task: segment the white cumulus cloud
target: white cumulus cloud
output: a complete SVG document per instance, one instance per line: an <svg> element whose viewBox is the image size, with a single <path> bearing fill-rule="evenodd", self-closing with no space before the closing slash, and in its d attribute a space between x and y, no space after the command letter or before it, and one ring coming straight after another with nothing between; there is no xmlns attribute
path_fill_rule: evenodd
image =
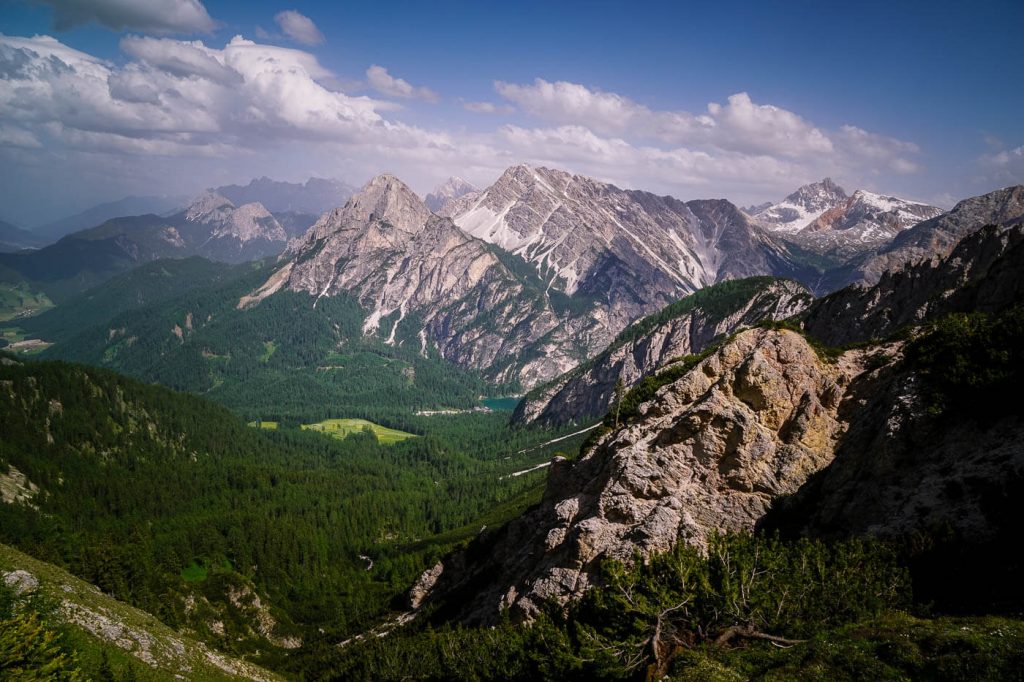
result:
<svg viewBox="0 0 1024 682"><path fill-rule="evenodd" d="M308 45L317 45L324 42L324 36L313 21L308 17L294 10L286 10L275 15L274 20L285 34L297 42Z"/></svg>
<svg viewBox="0 0 1024 682"><path fill-rule="evenodd" d="M888 192L900 191L890 182L921 172L921 150L914 144L849 125L830 130L784 108L737 93L699 113L652 109L625 96L567 82L496 83L499 102L457 100L457 106L489 117L475 119L479 127L424 127L403 122L396 99L438 100L437 93L394 76L383 66L373 65L366 70L367 84L387 98L351 95L363 87L330 72L309 51L265 44L236 36L225 44L129 34L120 41L123 59L109 61L75 49L50 36L18 37L0 35L0 164L20 169L13 181L0 188L0 201L19 200L56 182L109 189L115 181L123 193L182 192L257 175L300 178L311 174L340 176L357 183L387 167L420 189L432 187L440 176L459 175L485 185L509 165L522 162L546 165L680 198L725 197L744 204L782 197L799 185L829 175L855 188L868 180ZM1020 148L990 153L981 163L989 173L1012 178L1022 173Z"/></svg>
<svg viewBox="0 0 1024 682"><path fill-rule="evenodd" d="M463 108L474 113L487 114L510 113L511 107L498 105L494 103L485 101L471 101L462 103Z"/></svg>
<svg viewBox="0 0 1024 682"><path fill-rule="evenodd" d="M367 81L372 88L381 94L401 98L417 98L432 102L436 102L439 98L437 93L426 87L415 87L403 79L392 76L385 67L377 65L371 65L366 72Z"/></svg>

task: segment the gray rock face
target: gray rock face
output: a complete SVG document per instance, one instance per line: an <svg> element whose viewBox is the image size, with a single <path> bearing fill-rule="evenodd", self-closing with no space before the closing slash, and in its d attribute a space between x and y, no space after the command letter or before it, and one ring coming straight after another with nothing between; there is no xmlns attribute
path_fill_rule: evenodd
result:
<svg viewBox="0 0 1024 682"><path fill-rule="evenodd" d="M202 196L185 209L184 220L202 231L208 231L209 238L195 248L200 255L208 255L220 260L238 260L257 243L263 242L268 251L267 255L273 255L281 250L287 241L287 233L277 220L262 204L254 202L237 207L229 200L218 194L211 192ZM231 252L237 252L239 257L230 259Z"/></svg>
<svg viewBox="0 0 1024 682"><path fill-rule="evenodd" d="M1014 186L961 201L951 211L920 223L898 234L892 241L877 249L855 259L845 266L829 273L822 284L824 290L833 291L852 283L872 285L878 282L884 272L901 268L909 263L914 263L937 256L944 258L961 238L985 225L1011 226L1024 220L1024 186Z"/></svg>
<svg viewBox="0 0 1024 682"><path fill-rule="evenodd" d="M830 466L764 519L765 528L787 528L800 534L830 537L871 534L886 537L901 537L920 531L944 529L980 545L991 540L999 525L1020 525L1020 515L999 509L1015 497L1024 478L1024 423L1018 415L989 424L957 419L955 414L938 419L924 409L927 388L914 376L892 371L851 417L849 429Z"/></svg>
<svg viewBox="0 0 1024 682"><path fill-rule="evenodd" d="M603 297L615 307L632 307L635 312L651 312L690 292L724 279L761 274L778 274L772 261L779 246L773 243L736 207L725 201L684 202L639 191L628 191L584 177L562 171L522 165L509 168L492 187L444 206L444 211L470 234L519 255L535 266L550 285L570 295L579 293Z"/></svg>
<svg viewBox="0 0 1024 682"><path fill-rule="evenodd" d="M681 201L644 192L622 190L610 184L556 170L519 165L508 169L493 186L445 203L440 212L451 217L465 232L517 255L532 266L554 308L570 314L559 313L563 326L537 350L548 356L564 354L568 346L574 358L562 363L567 369L600 351L628 324L712 283L734 278L768 274L796 277L806 274L788 252L784 243L769 236L732 204L723 200Z"/></svg>
<svg viewBox="0 0 1024 682"><path fill-rule="evenodd" d="M835 364L823 363L801 335L786 331L748 330L680 378L658 390L653 400L642 405L635 421L608 434L576 462L554 461L541 505L433 570L431 595L454 607L464 622L494 622L506 606L515 618L532 618L543 600L563 602L580 595L591 585L600 561L608 557L628 561L638 552L644 555L668 549L680 540L701 547L713 531L751 530L776 497L796 492L809 476L828 464L846 427L846 414L861 393L866 359L864 351L850 351Z"/></svg>
<svg viewBox="0 0 1024 682"><path fill-rule="evenodd" d="M1006 229L990 226L964 236L947 258L933 257L897 271L884 273L876 285L869 287L858 285L848 287L814 303L806 313L803 324L808 333L830 345L841 345L887 337L903 327L921 323L952 312L995 311L1004 308L1024 293L1024 225Z"/></svg>
<svg viewBox="0 0 1024 682"><path fill-rule="evenodd" d="M603 416L614 402L616 385L621 380L626 390L682 356L698 353L718 338L766 319L785 319L803 311L813 299L807 289L792 281L767 278L757 278L708 288L627 329L609 348L580 367L529 394L520 403L512 419L520 423L534 422L554 426ZM743 288L726 300L715 292L725 286ZM647 328L637 336L632 329Z"/></svg>

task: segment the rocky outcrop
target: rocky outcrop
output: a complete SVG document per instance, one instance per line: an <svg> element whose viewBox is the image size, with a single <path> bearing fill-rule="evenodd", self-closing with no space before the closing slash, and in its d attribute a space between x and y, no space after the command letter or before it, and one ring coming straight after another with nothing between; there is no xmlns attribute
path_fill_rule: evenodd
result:
<svg viewBox="0 0 1024 682"><path fill-rule="evenodd" d="M517 618L531 618L543 601L564 602L583 593L593 582L600 561L609 558L631 561L634 555L666 550L680 541L702 547L712 532L751 530L777 497L795 493L811 475L829 464L853 412L871 386L875 373L866 370L867 352L850 351L833 364L823 362L802 336L793 332L756 329L742 333L677 380L659 389L652 400L641 405L635 420L604 436L576 462L555 459L542 502L527 514L445 561L428 600L435 600L464 622L493 622L505 607Z"/></svg>
<svg viewBox="0 0 1024 682"><path fill-rule="evenodd" d="M935 403L943 361L894 341L849 350L827 363L797 332L747 329L677 377L663 372L664 384L616 429L604 433L574 462L555 458L541 503L501 530L482 536L463 552L449 557L421 586L418 600L466 622L492 622L505 607L517 618L530 619L544 601L563 603L582 594L595 580L600 562L608 557L628 562L683 542L702 547L710 533L761 529L780 530L788 534L836 537L867 534L898 538L956 539L957 562L935 561L926 576L969 575L975 584L982 568L970 554L976 550L994 558L1002 588L1014 584L1019 604L1019 559L1010 559L1023 526L1012 504L1024 477L1024 415L1016 404L1015 382L1020 373L1018 306L1024 298L1024 227L1005 229L993 226L968 234L947 259L931 261L886 276L875 288L854 287L813 305L804 322L810 332L833 343L879 338L896 329L957 311L981 311L1008 316L990 341L974 332L940 337L977 366L959 370L958 387L975 387L970 399L951 388ZM975 347L996 343L988 357Z"/></svg>
<svg viewBox="0 0 1024 682"><path fill-rule="evenodd" d="M606 413L614 401L619 380L626 390L680 357L700 352L715 340L766 319L785 319L803 311L813 298L803 286L791 281L762 277L724 283L704 289L629 327L602 353L578 368L524 396L512 419L519 423L535 422L552 426L599 417Z"/></svg>
<svg viewBox="0 0 1024 682"><path fill-rule="evenodd" d="M969 234L958 243L947 258L933 257L899 270L884 273L877 284L869 287L858 285L848 287L814 303L805 314L802 324L808 333L830 345L843 345L887 337L904 327L918 324L952 312L989 311L1001 310L1024 295L1024 225L1004 230L992 225Z"/></svg>
<svg viewBox="0 0 1024 682"><path fill-rule="evenodd" d="M961 201L948 212L920 223L898 234L892 241L877 249L855 259L843 266L826 274L818 288L824 291L833 291L853 283L872 285L878 282L885 272L901 269L905 266L935 257L945 257L962 238L986 225L1007 227L1024 221L1024 186L1014 186Z"/></svg>
<svg viewBox="0 0 1024 682"><path fill-rule="evenodd" d="M892 371L852 416L848 432L829 467L813 478L794 495L780 501L761 524L768 529L787 528L802 534L830 537L871 534L895 539L937 530L980 544L995 537L1000 526L1021 523L1011 503L1024 479L1024 421L1019 414L987 424L953 414L940 417L925 409L929 389L915 374Z"/></svg>

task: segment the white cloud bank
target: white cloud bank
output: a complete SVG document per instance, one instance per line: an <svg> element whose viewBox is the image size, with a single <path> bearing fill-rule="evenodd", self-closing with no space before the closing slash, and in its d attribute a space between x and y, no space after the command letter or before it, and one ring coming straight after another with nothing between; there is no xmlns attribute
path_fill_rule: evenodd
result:
<svg viewBox="0 0 1024 682"><path fill-rule="evenodd" d="M887 181L921 170L917 146L850 125L827 131L794 112L737 93L699 113L653 110L626 97L567 82L495 83L495 90L505 103L462 102L462 108L491 115L493 130L433 129L402 122L400 108L386 98L437 101L437 93L391 75L384 66L371 65L366 80L382 99L354 95L309 52L254 42L237 36L222 47L168 38L128 36L120 42L127 61L118 65L78 51L49 36L0 38L0 162L23 169L25 178L0 191L0 200L17 200L44 177L81 184L92 174L97 185L122 192L188 192L212 183L258 175L299 178L313 174L340 176L356 182L384 169L395 171L420 190L434 185L439 177L457 174L481 184L492 181L503 168L518 162L547 164L633 187L672 194L683 199L714 196L745 202L783 196L801 183L830 175L859 184L862 178L886 185Z"/></svg>

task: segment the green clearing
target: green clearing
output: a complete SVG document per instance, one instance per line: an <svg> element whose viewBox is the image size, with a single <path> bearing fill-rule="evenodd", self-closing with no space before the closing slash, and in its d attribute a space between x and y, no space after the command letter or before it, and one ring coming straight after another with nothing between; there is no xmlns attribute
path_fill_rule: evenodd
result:
<svg viewBox="0 0 1024 682"><path fill-rule="evenodd" d="M188 583L197 583L205 581L211 573L223 573L232 571L232 566L230 562L226 560L216 563L211 564L205 560L193 560L189 565L182 569L180 574L183 580Z"/></svg>
<svg viewBox="0 0 1024 682"><path fill-rule="evenodd" d="M359 433L369 428L374 434L379 442L384 445L391 445L412 438L416 438L415 434L385 427L364 419L328 419L312 424L304 424L300 427L305 430L311 430L323 433L342 439L352 434Z"/></svg>
<svg viewBox="0 0 1024 682"><path fill-rule="evenodd" d="M45 293L32 291L23 284L0 283L0 322L5 322L14 319L27 317L44 311L54 307L54 303L47 297Z"/></svg>
<svg viewBox="0 0 1024 682"><path fill-rule="evenodd" d="M248 422L248 426L255 428L259 428L269 430L277 430L279 426L279 422L275 421L252 421Z"/></svg>
<svg viewBox="0 0 1024 682"><path fill-rule="evenodd" d="M260 357L260 362L264 364L268 363L273 354L278 349L274 341L265 341L264 344L265 351Z"/></svg>

